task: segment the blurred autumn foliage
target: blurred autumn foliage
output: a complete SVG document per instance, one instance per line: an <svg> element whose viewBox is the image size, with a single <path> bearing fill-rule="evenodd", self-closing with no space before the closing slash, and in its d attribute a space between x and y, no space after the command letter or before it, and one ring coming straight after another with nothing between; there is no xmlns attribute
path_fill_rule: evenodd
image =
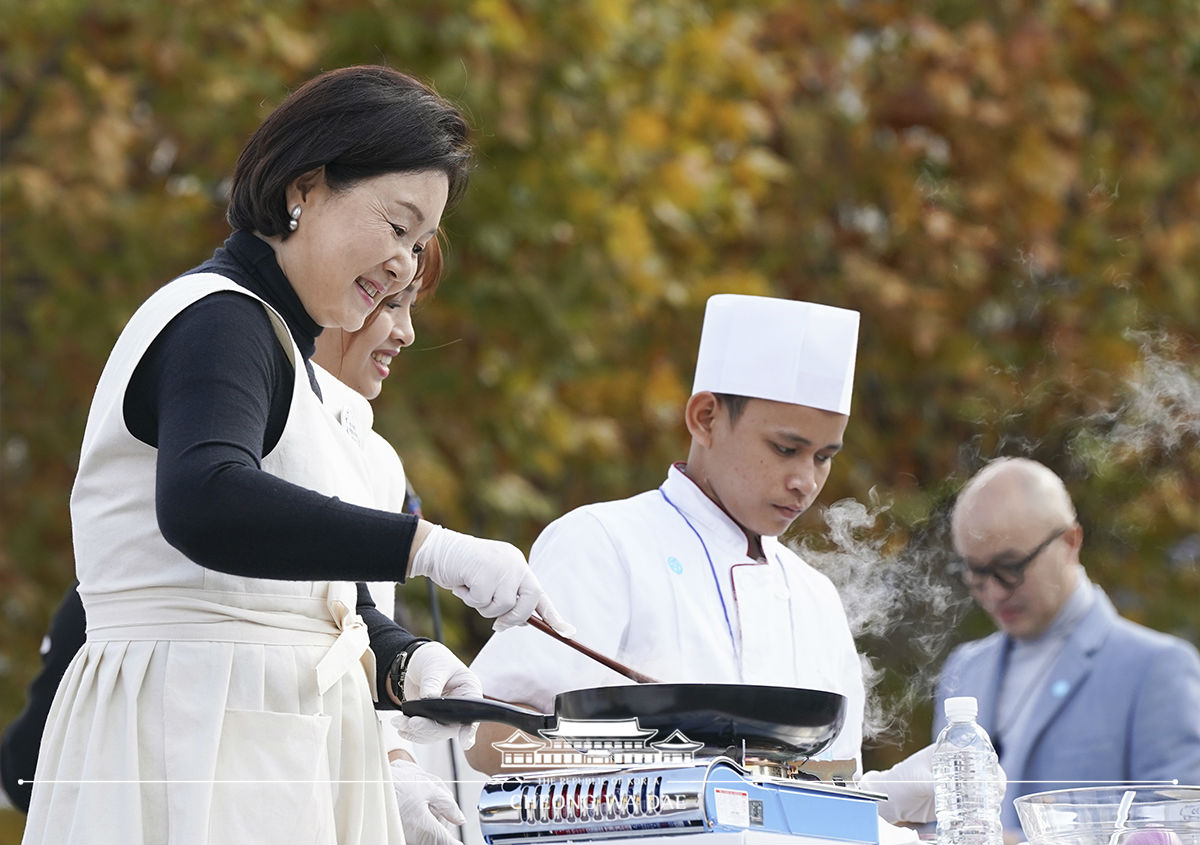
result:
<svg viewBox="0 0 1200 845"><path fill-rule="evenodd" d="M446 220L450 275L417 317L418 344L402 356L377 406L377 428L397 446L433 520L528 547L546 521L583 502L625 496L655 485L687 448L682 420L705 299L715 292L771 294L860 309L864 320L852 423L822 500L868 506L852 538L873 555L864 569L829 568L849 592L871 580L913 600L861 637L886 694L904 695L913 676L926 679L952 640L989 629L945 573L944 512L958 484L989 456L1027 453L1066 477L1087 531L1085 563L1127 616L1200 642L1200 448L1200 285L1200 150L1192 135L1200 117L1200 13L1193 4L1137 0L874 1L386 0L179 0L169 3L0 0L2 269L2 475L0 724L19 710L47 619L73 572L67 503L89 398L110 346L133 308L156 287L207 257L223 239L226 180L243 140L288 90L324 68L383 61L421 75L471 114L481 161L466 201ZM447 641L469 660L488 632L488 624L443 595ZM925 742L928 686L919 686L908 730L877 751L888 759ZM792 529L815 552L838 547L815 510ZM418 626L430 622L423 586L407 590ZM953 589L954 601L931 615L923 591ZM917 628L937 642L913 648Z"/></svg>

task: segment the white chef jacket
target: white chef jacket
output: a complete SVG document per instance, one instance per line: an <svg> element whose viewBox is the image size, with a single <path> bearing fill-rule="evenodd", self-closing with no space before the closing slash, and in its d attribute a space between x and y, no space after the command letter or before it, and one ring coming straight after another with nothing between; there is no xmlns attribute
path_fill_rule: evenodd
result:
<svg viewBox="0 0 1200 845"><path fill-rule="evenodd" d="M847 696L845 726L821 758L860 760L865 693L860 662L841 601L832 582L771 536L762 538L765 562L750 558L744 531L675 465L661 487L624 500L587 505L567 514L546 527L530 551L531 566L563 615L578 628L575 640L662 682L744 683L828 690ZM573 689L626 683L630 680L526 625L493 634L470 666L482 680L486 695L552 712L555 693Z"/></svg>

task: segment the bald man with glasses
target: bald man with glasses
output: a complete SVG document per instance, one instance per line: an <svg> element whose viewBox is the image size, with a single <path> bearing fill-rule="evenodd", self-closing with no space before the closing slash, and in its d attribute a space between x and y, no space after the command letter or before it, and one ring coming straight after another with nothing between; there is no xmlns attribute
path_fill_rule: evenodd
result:
<svg viewBox="0 0 1200 845"><path fill-rule="evenodd" d="M1003 458L990 462L963 487L952 511L951 532L961 574L975 601L989 614L1000 630L984 639L961 645L951 653L940 676L935 709L934 737L944 725L942 701L949 696L970 695L979 699L979 720L992 737L1009 780L1002 814L1007 841L1023 840L1012 800L1022 794L1109 782L1160 781L1200 784L1200 657L1192 644L1121 618L1104 592L1089 581L1079 558L1084 535L1066 487L1053 470L1024 458Z"/></svg>

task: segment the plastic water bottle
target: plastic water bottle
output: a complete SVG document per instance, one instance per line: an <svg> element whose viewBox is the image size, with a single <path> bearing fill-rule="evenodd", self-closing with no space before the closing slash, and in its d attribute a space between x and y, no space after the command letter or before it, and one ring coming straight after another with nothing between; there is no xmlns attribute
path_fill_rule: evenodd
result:
<svg viewBox="0 0 1200 845"><path fill-rule="evenodd" d="M1002 799L1000 771L997 757L988 735L976 722L978 707L974 697L954 697L945 700L946 726L938 737L932 760L932 767L935 784L935 806L938 845L1002 845L1003 838L1000 809Z"/></svg>

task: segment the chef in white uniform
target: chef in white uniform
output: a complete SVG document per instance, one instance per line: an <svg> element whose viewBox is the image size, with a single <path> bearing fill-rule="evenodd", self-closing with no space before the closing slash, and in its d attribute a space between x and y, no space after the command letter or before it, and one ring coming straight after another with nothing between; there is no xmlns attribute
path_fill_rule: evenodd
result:
<svg viewBox="0 0 1200 845"><path fill-rule="evenodd" d="M755 684L829 690L846 696L845 725L819 758L852 761L860 772L865 692L861 664L840 597L831 581L777 539L817 499L841 448L850 410L859 321L858 312L819 304L765 297L721 294L707 303L692 394L684 410L691 441L687 462L674 464L659 487L624 500L582 506L551 523L533 545L529 560L541 582L577 626L576 641L660 681ZM554 695L565 690L626 683L630 680L528 626L494 634L471 664L488 696L553 713ZM908 760L894 771L870 773L870 789L897 795L882 812L887 821L928 821L933 806L927 759ZM511 726L484 723L466 758L479 772L498 772L500 756L492 745L512 735ZM475 796L484 777L477 773L464 784L464 795ZM888 842L906 834L883 825L880 832Z"/></svg>
<svg viewBox="0 0 1200 845"><path fill-rule="evenodd" d="M529 559L543 585L569 606L580 642L662 682L712 682L801 687L839 692L847 697L845 726L823 757L859 761L864 700L861 665L842 605L833 584L776 538L817 499L841 445L849 414L859 313L812 303L744 295L717 295L708 301L692 393L684 413L692 440L687 462L673 465L661 486L625 500L586 505L549 524L533 546ZM569 689L628 683L626 678L533 629L494 634L472 664L488 696L552 712L554 695ZM491 743L511 735L509 726L485 725L468 759L483 770L496 770Z"/></svg>

